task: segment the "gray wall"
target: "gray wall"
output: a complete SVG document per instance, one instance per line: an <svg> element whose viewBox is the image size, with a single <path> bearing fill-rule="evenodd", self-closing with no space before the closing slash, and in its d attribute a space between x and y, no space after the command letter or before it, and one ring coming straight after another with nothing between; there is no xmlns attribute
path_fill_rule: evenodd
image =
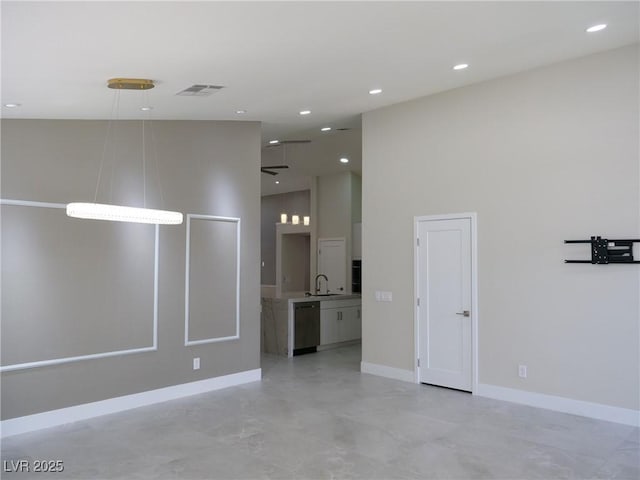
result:
<svg viewBox="0 0 640 480"><path fill-rule="evenodd" d="M148 206L178 210L185 213L241 217L240 312L240 340L184 347L184 314L186 225L160 227L159 248L159 322L157 351L6 372L2 376L2 419L6 419L108 398L259 368L259 306L260 124L253 122L213 122L153 121L153 135L157 148L147 147L148 179ZM20 348L3 355L3 365L17 361L42 360L51 355L59 357L140 346L150 343L150 251L153 247L153 226L134 226L70 219L56 211L48 216L37 208L21 215L19 207L3 206L3 212L10 212L3 223L3 240L9 238L14 243L3 248L2 284L23 300L24 309L8 300L3 287L2 338L21 338ZM92 201L107 125L105 121L29 120L2 120L2 198L48 202ZM98 202L106 202L111 193L114 202L141 206L140 145L140 122L118 122L117 151L108 151ZM228 308L215 309L209 305L199 316L209 314L211 325L194 324L203 336L228 334ZM191 282L201 290L230 291L234 289L206 268L192 273ZM35 283L22 285L15 279L21 253ZM69 302L65 300L78 284L92 295ZM156 150L164 201L161 205L153 164ZM77 275L45 276L49 268L63 272L66 264ZM201 357L201 370L192 371L192 357ZM28 233L22 246L16 239L18 228ZM208 250L195 242L195 256ZM104 299L88 284L105 289ZM40 302L47 307L48 316L36 307ZM30 313L26 328L20 312ZM106 270L100 267L99 260L108 260ZM53 258L63 251L67 259ZM94 262L79 262L83 258L95 258ZM192 233L207 235L197 227ZM135 295L123 298L124 293L134 291ZM63 249L74 241L76 248ZM37 305L27 308L27 300ZM215 255L202 261L215 261ZM35 275L40 265L42 276Z"/></svg>
<svg viewBox="0 0 640 480"><path fill-rule="evenodd" d="M280 213L288 213L288 221L291 222L291 214L299 214L301 223L303 215L310 215L310 190L303 190L280 194L266 195L261 198L261 249L262 261L264 265L261 270L261 285L276 285L276 223L280 223ZM316 221L312 217L311 222Z"/></svg>
<svg viewBox="0 0 640 480"><path fill-rule="evenodd" d="M414 370L413 259L413 216L475 211L478 215L479 307L479 382L626 408L639 409L639 273L637 265L564 265L564 258L589 258L589 248L564 245L563 240L600 235L612 238L639 237L639 51L635 45L459 89L366 113L363 118L363 259L367 266L363 273L363 361L408 370ZM393 291L393 303L375 303L374 290ZM517 378L518 364L528 364L528 379Z"/></svg>
<svg viewBox="0 0 640 480"><path fill-rule="evenodd" d="M282 234L282 292L305 292L310 291L310 234Z"/></svg>

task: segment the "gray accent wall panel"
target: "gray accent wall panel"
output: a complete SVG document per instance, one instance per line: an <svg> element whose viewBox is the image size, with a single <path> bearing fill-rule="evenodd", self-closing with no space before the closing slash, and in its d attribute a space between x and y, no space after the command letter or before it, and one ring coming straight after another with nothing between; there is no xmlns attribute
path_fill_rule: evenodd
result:
<svg viewBox="0 0 640 480"><path fill-rule="evenodd" d="M64 209L31 206L4 205L0 208L2 243L2 279L1 302L2 324L2 367L27 363L150 347L154 345L155 226L110 222L82 221L67 217Z"/></svg>
<svg viewBox="0 0 640 480"><path fill-rule="evenodd" d="M215 340L238 336L236 327L238 255L237 244L239 227L238 222L216 219L190 218L189 275L189 307L189 316L188 320L189 332L188 341Z"/></svg>
<svg viewBox="0 0 640 480"><path fill-rule="evenodd" d="M158 281L158 350L6 372L1 375L2 420L260 368L259 300L260 296L260 126L259 122L193 121L152 121L147 139L156 143L147 147L147 206L209 215L240 218L242 223L240 243L240 339L232 341L185 346L185 277L186 225L159 227ZM1 120L2 136L1 190L3 198L65 204L72 201L92 201L108 122L99 120L5 120ZM75 300L64 305L65 317L78 319L92 317L72 324L63 316L47 319L65 327L58 334L67 339L82 338L81 345L74 339L59 353L80 352L106 347L148 344L150 323L148 301L135 312L117 312L113 305L89 305ZM116 121L117 149L109 147L97 201L142 206L140 121ZM113 227L98 255L116 263L111 265L114 281L135 279L144 296L149 296L150 281L139 282L142 272L149 272L149 256L153 249L152 233L143 233L138 245L143 251L143 266L111 250L116 248L122 253L117 234L133 235L135 231ZM84 240L102 239L106 226L98 222L78 220L89 232L74 235L60 224L39 225L48 243L59 237L74 243L75 248L88 248ZM44 282L33 290L33 302L64 297L62 293L71 287L70 280L63 275L55 282ZM2 336L27 335L46 336L47 322L41 321L21 333L10 332L2 317ZM87 288L104 280L104 273L93 268L76 268ZM88 348L83 340L94 337L98 323L105 337ZM53 252L43 248L41 266L55 261ZM201 358L201 370L192 370L193 357ZM2 262L3 284L11 273ZM162 199L156 181L156 163L161 181ZM135 245L126 240L127 256ZM112 296L124 289L123 285L107 294ZM119 317L110 322L102 320L114 314ZM211 290L217 294L217 285L211 284ZM113 168L113 188L109 185ZM120 332L125 326L131 333ZM40 337L40 346L47 343Z"/></svg>

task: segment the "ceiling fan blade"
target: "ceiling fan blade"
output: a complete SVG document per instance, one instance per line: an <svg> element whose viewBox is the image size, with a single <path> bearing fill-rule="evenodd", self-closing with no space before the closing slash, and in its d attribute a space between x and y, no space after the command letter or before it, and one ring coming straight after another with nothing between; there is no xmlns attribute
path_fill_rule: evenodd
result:
<svg viewBox="0 0 640 480"><path fill-rule="evenodd" d="M287 165L275 165L273 166L264 166L260 168L273 169L286 169L290 167Z"/></svg>
<svg viewBox="0 0 640 480"><path fill-rule="evenodd" d="M265 168L261 168L261 172L264 173L266 173L273 176L278 175L278 172L274 172L266 169Z"/></svg>

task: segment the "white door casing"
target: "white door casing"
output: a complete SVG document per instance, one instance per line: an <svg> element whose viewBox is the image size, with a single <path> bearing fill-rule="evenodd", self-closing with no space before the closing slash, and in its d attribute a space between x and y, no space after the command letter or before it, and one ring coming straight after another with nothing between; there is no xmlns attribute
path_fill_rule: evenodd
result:
<svg viewBox="0 0 640 480"><path fill-rule="evenodd" d="M416 358L416 381L468 391L473 391L477 381L477 290L475 278L476 236L475 214L460 214L423 217L415 217L415 242Z"/></svg>
<svg viewBox="0 0 640 480"><path fill-rule="evenodd" d="M346 247L345 238L329 238L318 240L318 254L317 273L326 275L328 279L328 290L332 293L346 293ZM321 278L321 293L325 293L325 280ZM311 290L315 289L315 285L311 285Z"/></svg>

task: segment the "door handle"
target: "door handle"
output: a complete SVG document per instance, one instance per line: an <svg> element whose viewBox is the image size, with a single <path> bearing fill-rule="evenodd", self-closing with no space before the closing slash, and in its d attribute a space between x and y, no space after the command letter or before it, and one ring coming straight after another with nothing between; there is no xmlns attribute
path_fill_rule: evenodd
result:
<svg viewBox="0 0 640 480"><path fill-rule="evenodd" d="M456 312L456 315L461 315L465 317L469 317L470 315L470 311L466 310L462 311L464 312Z"/></svg>

